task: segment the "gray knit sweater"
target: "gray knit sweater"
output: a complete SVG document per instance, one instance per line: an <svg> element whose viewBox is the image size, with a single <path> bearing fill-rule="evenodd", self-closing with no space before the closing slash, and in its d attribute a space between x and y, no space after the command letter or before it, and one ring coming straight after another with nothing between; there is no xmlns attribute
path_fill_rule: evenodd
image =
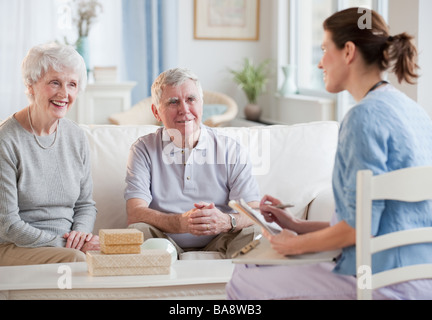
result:
<svg viewBox="0 0 432 320"><path fill-rule="evenodd" d="M92 233L96 215L95 203L92 199L92 187L90 156L88 143L84 133L74 122L63 118L60 122L57 140L52 148L45 150L40 147L35 140L34 136L23 128L13 116L0 125L0 243L13 243L18 246L31 248L40 247L64 247L65 243L62 235L73 230ZM44 146L50 146L54 138L54 134L46 137L37 137Z"/></svg>

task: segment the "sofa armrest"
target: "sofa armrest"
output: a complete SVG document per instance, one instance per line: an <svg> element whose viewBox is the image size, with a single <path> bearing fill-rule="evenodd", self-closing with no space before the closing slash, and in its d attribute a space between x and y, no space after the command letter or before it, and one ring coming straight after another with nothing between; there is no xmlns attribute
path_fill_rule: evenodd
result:
<svg viewBox="0 0 432 320"><path fill-rule="evenodd" d="M307 220L314 221L321 221L330 222L331 219L335 211L335 204L334 200L333 191L331 187L322 190L317 196L309 205L307 216Z"/></svg>

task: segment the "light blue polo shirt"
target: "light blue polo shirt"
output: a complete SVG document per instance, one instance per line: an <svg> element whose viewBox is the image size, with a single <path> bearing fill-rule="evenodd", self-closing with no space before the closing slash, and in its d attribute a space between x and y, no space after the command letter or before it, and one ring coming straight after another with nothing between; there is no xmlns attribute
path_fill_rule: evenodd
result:
<svg viewBox="0 0 432 320"><path fill-rule="evenodd" d="M228 205L230 200L243 198L247 202L260 200L260 193L258 185L252 174L252 166L246 151L237 141L219 132L215 129L202 125L200 138L196 147L191 150L184 150L175 146L164 128L160 128L154 133L140 138L132 145L127 168L125 199L137 198L146 201L151 209L168 213L181 214L194 208L194 204L202 201L215 204L218 209L225 213L234 212ZM212 240L215 236L205 236L199 237L188 234L168 234L181 248L202 248Z"/></svg>
<svg viewBox="0 0 432 320"><path fill-rule="evenodd" d="M338 148L333 177L333 184L336 207L336 215L339 221L345 221L355 229L356 223L356 178L358 170L370 170L376 175L400 169L411 167L432 165L432 121L425 110L390 84L371 93L348 113L341 125ZM421 227L432 227L432 205L430 201L414 203L410 203L395 201L374 201L372 211L372 236L377 236L396 231ZM432 262L432 244L419 244L389 250L375 254L373 258L373 272L377 273L391 268ZM355 246L344 249L335 269L337 273L353 275L356 273L356 265Z"/></svg>

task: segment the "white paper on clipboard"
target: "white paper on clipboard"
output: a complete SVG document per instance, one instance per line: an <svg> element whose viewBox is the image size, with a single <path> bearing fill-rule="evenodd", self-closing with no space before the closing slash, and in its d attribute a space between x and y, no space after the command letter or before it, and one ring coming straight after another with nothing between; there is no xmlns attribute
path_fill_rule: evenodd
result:
<svg viewBox="0 0 432 320"><path fill-rule="evenodd" d="M265 229L269 234L273 235L277 234L282 230L273 227L262 219L261 218L261 214L256 211L249 206L242 198L238 201L232 200L229 202L229 206L235 210L239 212L241 212L245 214L257 224L261 227Z"/></svg>

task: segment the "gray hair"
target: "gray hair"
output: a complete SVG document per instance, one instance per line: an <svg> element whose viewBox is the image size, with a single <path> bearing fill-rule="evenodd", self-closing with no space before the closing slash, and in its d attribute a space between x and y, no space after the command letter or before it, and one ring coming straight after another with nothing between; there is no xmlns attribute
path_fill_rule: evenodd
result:
<svg viewBox="0 0 432 320"><path fill-rule="evenodd" d="M78 52L73 47L56 43L49 43L47 44L37 45L30 50L24 59L22 65L22 74L24 83L27 88L33 85L41 79L48 71L51 68L58 72L62 72L65 69L70 69L79 75L78 84L79 91L84 91L87 84L87 69L84 60ZM31 97L28 92L26 92L27 96L31 99Z"/></svg>
<svg viewBox="0 0 432 320"><path fill-rule="evenodd" d="M163 90L165 86L177 86L182 85L185 81L190 80L194 81L199 92L201 100L203 100L203 90L198 78L194 73L187 69L181 68L175 68L166 71L159 75L153 84L151 89L152 95L152 103L158 108L159 108Z"/></svg>

